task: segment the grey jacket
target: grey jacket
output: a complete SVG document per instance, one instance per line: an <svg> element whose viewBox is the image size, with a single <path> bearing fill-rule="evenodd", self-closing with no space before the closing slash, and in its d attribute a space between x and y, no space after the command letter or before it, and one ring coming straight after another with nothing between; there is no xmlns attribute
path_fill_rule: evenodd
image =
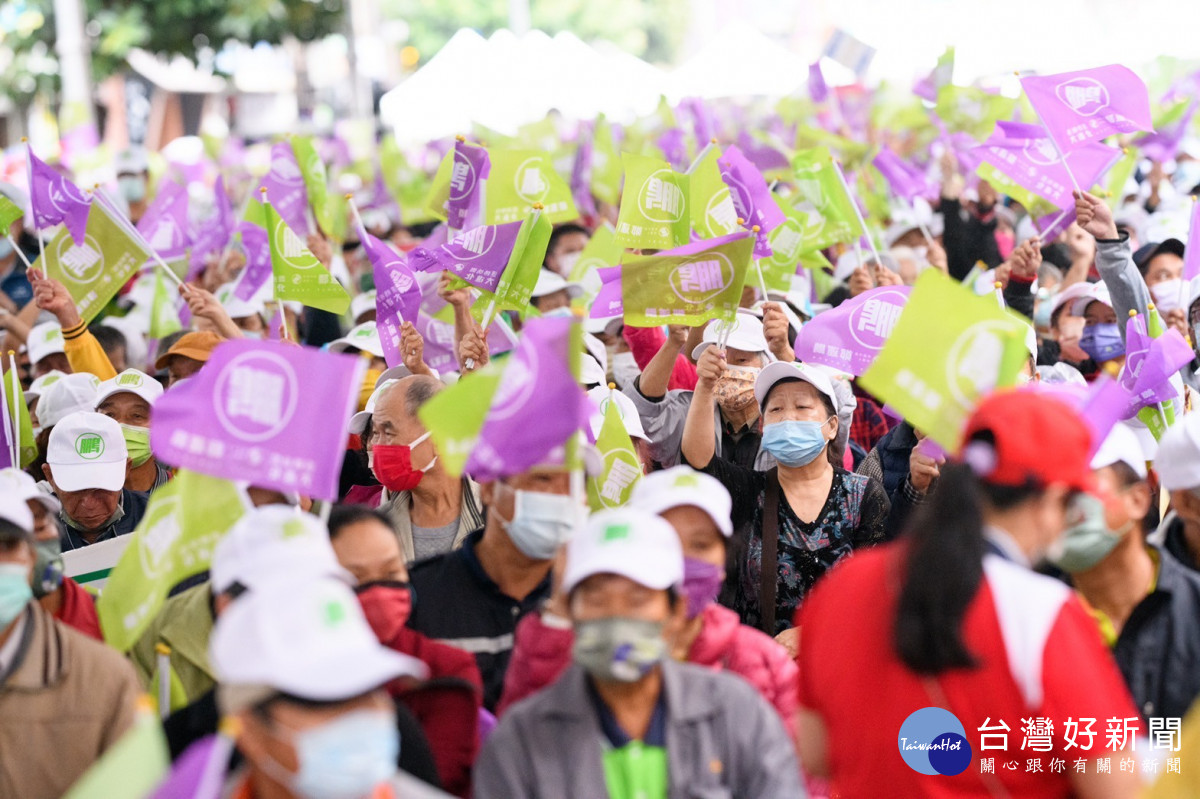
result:
<svg viewBox="0 0 1200 799"><path fill-rule="evenodd" d="M388 516L396 530L405 562L410 563L415 559L411 517L411 492L403 491L389 496L380 503L379 510ZM484 522L478 484L464 476L462 480L463 487L458 529L453 542L452 549L458 549L469 534L483 527Z"/></svg>
<svg viewBox="0 0 1200 799"><path fill-rule="evenodd" d="M1145 315L1149 303L1154 300L1141 274L1132 260L1128 234L1123 234L1116 240L1098 239L1097 244L1096 267L1109 292L1118 321L1122 339L1125 339L1125 324L1131 309ZM1179 373L1184 382L1195 390L1200 390L1200 379L1195 370L1193 361L1181 369Z"/></svg>
<svg viewBox="0 0 1200 799"><path fill-rule="evenodd" d="M749 683L737 677L670 660L662 665L667 721L668 795L670 799L796 799L806 796L793 744L777 714ZM511 708L485 743L476 765L474 788L476 799L560 799L567 796L587 799L608 797L602 756L605 738L587 692L585 672L574 664L552 685Z"/></svg>
<svg viewBox="0 0 1200 799"><path fill-rule="evenodd" d="M648 399L640 393L639 382L635 381L622 389L624 394L633 401L650 444L650 457L667 469L682 463L681 447L685 423L694 392L689 390L672 390L659 400ZM838 398L839 432L832 445L839 460L847 445L851 421L857 405L850 383L844 380L831 380ZM722 419L719 408L714 404L714 427L716 434L714 457L722 458ZM775 458L760 447L754 466L755 471L768 471L777 465Z"/></svg>

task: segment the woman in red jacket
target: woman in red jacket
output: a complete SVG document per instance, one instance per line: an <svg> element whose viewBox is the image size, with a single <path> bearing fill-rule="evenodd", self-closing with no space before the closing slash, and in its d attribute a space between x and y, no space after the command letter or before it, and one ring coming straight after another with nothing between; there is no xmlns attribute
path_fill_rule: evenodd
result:
<svg viewBox="0 0 1200 799"><path fill-rule="evenodd" d="M685 560L683 591L688 604L687 622L672 650L675 659L737 674L752 684L777 711L789 731L793 731L797 704L797 667L781 646L764 633L741 624L735 612L715 602L725 577L726 540L732 533L729 493L716 479L682 465L643 477L633 492L629 505L663 516L680 534ZM570 663L573 635L560 592L556 590L542 614L529 614L517 627L515 645L498 711L502 715L508 707L555 681Z"/></svg>

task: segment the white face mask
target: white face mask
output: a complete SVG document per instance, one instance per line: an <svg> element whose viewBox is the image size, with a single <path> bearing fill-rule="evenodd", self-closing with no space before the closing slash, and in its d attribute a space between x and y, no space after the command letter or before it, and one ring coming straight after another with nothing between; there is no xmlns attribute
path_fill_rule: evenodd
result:
<svg viewBox="0 0 1200 799"><path fill-rule="evenodd" d="M579 259L580 252L561 254L557 259L560 274L564 277L569 278L571 273Z"/></svg>
<svg viewBox="0 0 1200 799"><path fill-rule="evenodd" d="M1182 307L1183 280L1179 278L1175 278L1156 284L1150 288L1157 309L1163 313L1177 309Z"/></svg>
<svg viewBox="0 0 1200 799"><path fill-rule="evenodd" d="M610 360L612 374L615 381L621 388L632 385L641 372L631 351L614 354Z"/></svg>
<svg viewBox="0 0 1200 799"><path fill-rule="evenodd" d="M529 558L537 560L548 560L554 557L559 546L564 543L583 518L582 510L571 496L511 489L515 494L513 519L507 522L498 516L501 524L516 547Z"/></svg>

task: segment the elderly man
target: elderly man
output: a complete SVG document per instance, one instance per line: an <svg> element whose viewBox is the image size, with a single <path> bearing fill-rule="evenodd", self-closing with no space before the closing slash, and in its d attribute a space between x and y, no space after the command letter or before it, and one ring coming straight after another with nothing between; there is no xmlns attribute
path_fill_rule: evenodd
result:
<svg viewBox="0 0 1200 799"><path fill-rule="evenodd" d="M466 476L456 477L447 473L441 463L431 438L417 416L419 409L445 386L432 376L414 375L397 381L383 390L375 400L367 442L370 467L384 488L380 509L390 517L400 539L404 558L410 562L438 555L460 546L469 534L483 525L478 486Z"/></svg>
<svg viewBox="0 0 1200 799"><path fill-rule="evenodd" d="M302 579L283 577L256 589L224 612L214 628L211 653L220 681L217 700L222 714L241 721L237 745L246 763L231 776L222 795L259 799L304 799L308 797L400 797L418 799L448 796L397 769L397 755L401 748L396 709L383 687L396 678L425 675L421 662L383 647L370 629L350 587L332 578Z"/></svg>
<svg viewBox="0 0 1200 799"><path fill-rule="evenodd" d="M568 543L563 584L575 633L572 666L550 687L512 708L486 742L476 768L476 795L512 799L570 796L726 796L788 799L805 796L793 744L778 716L745 679L674 661L669 653L682 628L685 614L683 553L679 538L671 524L647 511L624 509L598 512Z"/></svg>
<svg viewBox="0 0 1200 799"><path fill-rule="evenodd" d="M184 379L191 377L197 373L209 359L214 349L226 339L211 331L195 331L184 334L164 353L156 359L155 368L159 370L165 369L168 374L167 388Z"/></svg>
<svg viewBox="0 0 1200 799"><path fill-rule="evenodd" d="M130 665L115 651L56 621L34 598L31 586L36 557L32 532L34 521L25 500L15 492L0 491L0 796L27 799L54 799L61 796L133 723L139 687Z"/></svg>
<svg viewBox="0 0 1200 799"><path fill-rule="evenodd" d="M583 518L584 509L569 496L570 473L561 466L543 465L481 486L481 498L489 510L483 528L470 534L460 549L419 562L410 569L410 581L417 597L410 619L411 628L474 654L484 681L484 706L493 711L499 700L512 651L516 626L526 613L535 612L550 593L550 570L559 546L564 543ZM594 475L601 471L590 450L588 471Z"/></svg>
<svg viewBox="0 0 1200 799"><path fill-rule="evenodd" d="M43 472L62 506L60 516L64 526L62 549L72 550L132 532L145 513L149 495L123 488L129 471L128 451L118 423L106 416L94 412L80 411L62 418L51 432Z"/></svg>
<svg viewBox="0 0 1200 799"><path fill-rule="evenodd" d="M149 428L151 407L164 391L161 384L150 376L136 369L127 369L115 377L100 384L95 410L119 423L132 464L125 485L128 490L149 492L165 484L170 478L170 472L155 459L150 448Z"/></svg>

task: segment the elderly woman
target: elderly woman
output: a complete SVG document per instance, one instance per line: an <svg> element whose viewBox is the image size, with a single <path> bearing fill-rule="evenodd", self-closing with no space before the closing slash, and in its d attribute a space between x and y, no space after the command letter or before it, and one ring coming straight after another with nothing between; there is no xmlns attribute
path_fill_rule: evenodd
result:
<svg viewBox="0 0 1200 799"><path fill-rule="evenodd" d="M699 358L696 397L690 408L683 435L682 454L687 463L718 478L733 496L732 520L737 530L731 551L732 603L744 622L774 635L785 630L799 605L818 578L855 548L884 540L890 501L878 480L846 471L830 459L829 447L839 430L837 394L828 376L807 364L776 362L765 367L755 381L754 392L762 418L762 446L779 464L768 472L753 470L714 456L713 416L708 409L713 388L724 368L724 353L712 346Z"/></svg>

